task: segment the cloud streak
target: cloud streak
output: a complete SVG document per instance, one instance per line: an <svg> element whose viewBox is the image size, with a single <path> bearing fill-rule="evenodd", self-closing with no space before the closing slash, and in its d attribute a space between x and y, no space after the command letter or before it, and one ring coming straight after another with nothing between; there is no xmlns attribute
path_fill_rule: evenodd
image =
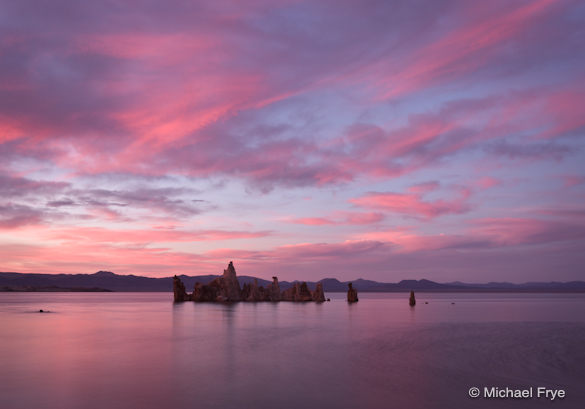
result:
<svg viewBox="0 0 585 409"><path fill-rule="evenodd" d="M468 212L471 208L468 200L471 194L469 190L465 188L459 189L459 192L455 193L453 198L446 199L424 200L425 194L436 189L438 185L434 184L425 184L411 187L411 193L379 192L370 192L361 197L350 199L350 202L357 206L362 207L381 210L386 212L415 217L430 219L443 215L450 214L460 214Z"/></svg>

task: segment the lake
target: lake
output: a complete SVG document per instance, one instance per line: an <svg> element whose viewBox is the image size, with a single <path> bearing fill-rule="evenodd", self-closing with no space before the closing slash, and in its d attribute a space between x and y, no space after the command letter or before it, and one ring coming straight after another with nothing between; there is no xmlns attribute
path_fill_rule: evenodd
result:
<svg viewBox="0 0 585 409"><path fill-rule="evenodd" d="M360 302L350 305L341 293L328 293L331 303L304 303L172 304L172 293L0 293L0 405L1 409L60 408L162 408L468 408L585 408L585 294L535 294L417 293L417 307L409 308L408 294L360 293ZM469 398L470 387L489 387L525 389L541 387L564 390L567 397L551 401L544 398ZM51 312L38 314L39 308Z"/></svg>

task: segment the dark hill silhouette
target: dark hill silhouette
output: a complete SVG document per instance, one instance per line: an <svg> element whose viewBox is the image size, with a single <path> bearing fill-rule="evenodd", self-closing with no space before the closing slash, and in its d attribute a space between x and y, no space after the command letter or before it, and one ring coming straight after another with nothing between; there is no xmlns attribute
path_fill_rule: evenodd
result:
<svg viewBox="0 0 585 409"><path fill-rule="evenodd" d="M155 278L132 275L121 275L106 271L100 271L93 274L42 274L0 273L0 291L8 291L12 290L25 291L32 288L61 288L65 291L79 291L93 289L104 289L114 291L143 292L171 292L173 287L173 277ZM319 281L323 284L324 292L347 292L348 283L352 282L356 289L361 292L405 292L410 290L433 292L454 292L458 291L473 292L585 292L585 282L581 281L563 282L532 282L520 284L501 282L493 282L482 284L474 284L459 282L439 283L424 279L420 280L403 280L397 283L385 283L363 279L342 282L335 278L326 278ZM194 276L180 275L179 277L188 289L192 289L196 281L206 284L212 281L218 275L208 275ZM239 285L252 283L256 277L248 276L238 276ZM284 290L293 286L295 282L280 281L280 288ZM258 277L258 284L265 287L271 282ZM311 289L316 287L317 282L306 282Z"/></svg>

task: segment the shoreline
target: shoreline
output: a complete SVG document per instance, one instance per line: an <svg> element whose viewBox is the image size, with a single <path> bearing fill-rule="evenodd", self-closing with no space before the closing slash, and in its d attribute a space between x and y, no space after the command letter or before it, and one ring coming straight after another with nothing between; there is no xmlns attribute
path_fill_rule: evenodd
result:
<svg viewBox="0 0 585 409"><path fill-rule="evenodd" d="M12 288L8 289L4 288L0 288L0 293L31 293L38 292L43 293L54 292L58 293L75 292L113 293L173 293L173 290L126 290L122 291L99 288L95 289L91 288L39 288L32 289ZM429 289L425 290L417 289L415 293L442 293L447 294L452 293L456 294L461 293L483 293L506 294L585 294L585 290L518 290L496 289L473 289L451 290L439 290ZM400 290L388 290L382 291L360 290L360 293L373 294L385 294L401 293L408 294L411 290L402 289ZM342 294L346 292L343 291L323 291L326 293Z"/></svg>

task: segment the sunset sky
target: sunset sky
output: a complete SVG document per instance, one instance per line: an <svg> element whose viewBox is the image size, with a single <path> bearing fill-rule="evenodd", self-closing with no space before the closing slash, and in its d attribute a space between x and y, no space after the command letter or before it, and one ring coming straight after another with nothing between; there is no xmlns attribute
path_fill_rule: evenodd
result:
<svg viewBox="0 0 585 409"><path fill-rule="evenodd" d="M581 1L288 1L53 1L0 0L0 271L48 273L93 273L99 270L158 277L174 274L217 274L233 259L239 274L286 279L363 278L385 281L426 278L437 281L563 281L585 279L585 4Z"/></svg>

